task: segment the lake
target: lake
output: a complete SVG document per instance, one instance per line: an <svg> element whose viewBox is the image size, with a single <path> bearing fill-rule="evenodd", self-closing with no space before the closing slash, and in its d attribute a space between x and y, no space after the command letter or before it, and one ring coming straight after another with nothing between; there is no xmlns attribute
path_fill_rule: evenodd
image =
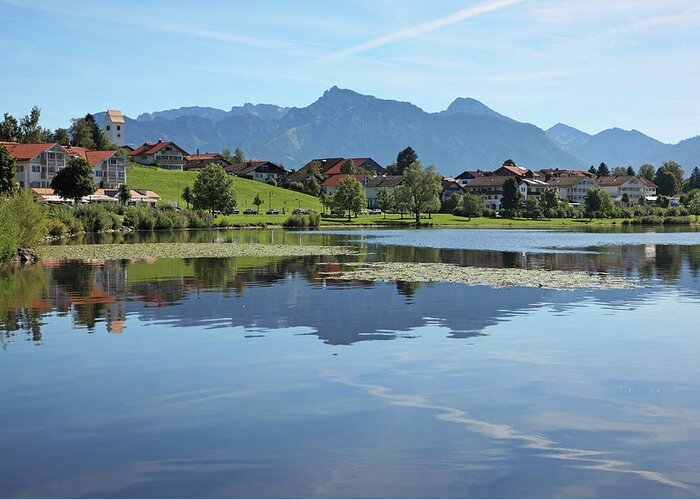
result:
<svg viewBox="0 0 700 500"><path fill-rule="evenodd" d="M360 253L344 256L104 260L78 261L47 259L32 268L0 272L0 492L1 497L598 497L699 497L700 488L700 231L620 228L601 231L554 231L487 229L280 231L243 230L88 236L69 243L194 242L347 245ZM371 282L339 279L337 271L360 262L412 262L603 273L643 281L644 287L614 290L598 289L556 290L528 287L494 288L453 283Z"/></svg>

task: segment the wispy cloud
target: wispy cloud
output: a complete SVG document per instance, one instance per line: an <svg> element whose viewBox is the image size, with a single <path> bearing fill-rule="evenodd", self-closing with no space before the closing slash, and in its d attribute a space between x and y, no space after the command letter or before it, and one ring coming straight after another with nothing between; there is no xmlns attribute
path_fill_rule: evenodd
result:
<svg viewBox="0 0 700 500"><path fill-rule="evenodd" d="M449 15L434 20L409 27L374 39L343 50L336 53L331 56L332 58L339 59L371 49L408 39L417 37L468 19L496 10L522 2L525 0L491 0L461 10Z"/></svg>

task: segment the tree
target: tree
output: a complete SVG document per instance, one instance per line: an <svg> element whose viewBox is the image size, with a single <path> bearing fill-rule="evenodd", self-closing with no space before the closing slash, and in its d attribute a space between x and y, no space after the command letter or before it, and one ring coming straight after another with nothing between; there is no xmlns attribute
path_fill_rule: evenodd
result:
<svg viewBox="0 0 700 500"><path fill-rule="evenodd" d="M346 159L341 166L340 171L341 173L346 174L351 174L355 173L355 170L351 159Z"/></svg>
<svg viewBox="0 0 700 500"><path fill-rule="evenodd" d="M638 175L650 181L654 181L656 170L654 166L650 164L643 164L639 169Z"/></svg>
<svg viewBox="0 0 700 500"><path fill-rule="evenodd" d="M27 143L38 143L43 141L45 135L39 124L41 110L37 106L33 106L29 114L24 117L20 121L20 142Z"/></svg>
<svg viewBox="0 0 700 500"><path fill-rule="evenodd" d="M228 175L220 165L216 163L211 163L200 172L195 179L192 192L194 198L193 205L195 209L208 210L213 215L217 212L227 213L235 207L236 203L236 197L233 187L234 178Z"/></svg>
<svg viewBox="0 0 700 500"><path fill-rule="evenodd" d="M679 193L682 187L682 170L678 164L674 162L666 162L660 166L655 175L654 182L657 186L657 194L668 196L673 196Z"/></svg>
<svg viewBox="0 0 700 500"><path fill-rule="evenodd" d="M236 163L245 163L246 159L243 150L239 147L237 148L236 149L235 154L233 158L233 162Z"/></svg>
<svg viewBox="0 0 700 500"><path fill-rule="evenodd" d="M623 193L621 197L621 202L624 207L628 206L630 203L630 198L628 193Z"/></svg>
<svg viewBox="0 0 700 500"><path fill-rule="evenodd" d="M384 218L386 218L386 211L390 209L392 200L391 196L387 190L387 189L382 187L377 190L375 202L376 207L382 210L384 214Z"/></svg>
<svg viewBox="0 0 700 500"><path fill-rule="evenodd" d="M627 168L626 168L622 166L618 166L613 169L612 174L614 176L623 176L627 175Z"/></svg>
<svg viewBox="0 0 700 500"><path fill-rule="evenodd" d="M17 188L16 175L16 160L11 154L8 148L3 145L0 145L0 196L6 195L10 195L15 192Z"/></svg>
<svg viewBox="0 0 700 500"><path fill-rule="evenodd" d="M515 162L511 159L507 159L503 164L502 166L506 166L515 167L517 166Z"/></svg>
<svg viewBox="0 0 700 500"><path fill-rule="evenodd" d="M19 140L20 132L18 120L13 116L8 113L4 113L4 118L0 125L0 141L15 142L13 141Z"/></svg>
<svg viewBox="0 0 700 500"><path fill-rule="evenodd" d="M348 217L350 221L352 212L358 213L367 206L367 200L361 183L354 176L347 176L339 181L337 188L332 197L332 205L334 209L347 211Z"/></svg>
<svg viewBox="0 0 700 500"><path fill-rule="evenodd" d="M264 204L262 199L258 193L256 193L253 203L256 207L256 208L259 212L260 205Z"/></svg>
<svg viewBox="0 0 700 500"><path fill-rule="evenodd" d="M387 175L404 175L405 170L412 164L418 160L418 156L416 152L409 146L404 149L398 153L396 163L388 166L387 169Z"/></svg>
<svg viewBox="0 0 700 500"><path fill-rule="evenodd" d="M451 214L460 206L461 198L458 193L454 192L449 195L449 196L442 200L441 208L441 212Z"/></svg>
<svg viewBox="0 0 700 500"><path fill-rule="evenodd" d="M425 212L430 213L438 211L440 207L440 193L442 189L442 176L437 173L434 166L423 167L419 161L415 161L404 171L405 181L394 192L396 198L400 205L405 206L414 214L417 224L420 220L420 214Z"/></svg>
<svg viewBox="0 0 700 500"><path fill-rule="evenodd" d="M100 128L92 114L88 113L84 118L86 123L89 128L92 139L95 145L95 149L100 150L104 150L113 149L112 144L105 134Z"/></svg>
<svg viewBox="0 0 700 500"><path fill-rule="evenodd" d="M318 181L314 175L305 179L303 186L303 192L312 196L317 197L320 193L321 190Z"/></svg>
<svg viewBox="0 0 700 500"><path fill-rule="evenodd" d="M193 203L194 197L193 192L190 186L186 186L183 191L182 194L182 198L186 203L187 209L189 209L191 204Z"/></svg>
<svg viewBox="0 0 700 500"><path fill-rule="evenodd" d="M692 172L688 179L684 184L683 190L686 192L692 191L694 189L700 189L700 169L697 167L695 167Z"/></svg>
<svg viewBox="0 0 700 500"><path fill-rule="evenodd" d="M553 187L547 187L540 196L539 203L543 213L549 218L554 210L558 209L559 201L557 189Z"/></svg>
<svg viewBox="0 0 700 500"><path fill-rule="evenodd" d="M483 215L485 208L484 199L480 196L470 193L464 193L462 200L462 214L470 218L475 217L480 217Z"/></svg>
<svg viewBox="0 0 700 500"><path fill-rule="evenodd" d="M700 192L696 192L694 196L690 200L688 204L688 209L689 213L696 216L696 223L700 215Z"/></svg>
<svg viewBox="0 0 700 500"><path fill-rule="evenodd" d="M592 189L587 191L584 197L584 213L591 219L594 217L605 217L612 213L614 206L613 202L609 194L605 190L599 189Z"/></svg>
<svg viewBox="0 0 700 500"><path fill-rule="evenodd" d="M506 180L503 185L503 192L501 200L501 208L512 215L519 209L522 202L523 197L516 179L512 177Z"/></svg>
<svg viewBox="0 0 700 500"><path fill-rule="evenodd" d="M610 171L607 165L603 162L602 161L597 170L597 175L600 176L608 176L610 175Z"/></svg>
<svg viewBox="0 0 700 500"><path fill-rule="evenodd" d="M122 184L119 188L118 196L119 200L122 204L123 205L127 205L129 201L131 198L131 194L129 189L127 185L126 184Z"/></svg>
<svg viewBox="0 0 700 500"><path fill-rule="evenodd" d="M96 189L92 173L92 168L86 160L80 157L74 157L69 160L65 168L58 171L52 180L51 187L61 198L74 200L77 205L84 196L92 195Z"/></svg>
<svg viewBox="0 0 700 500"><path fill-rule="evenodd" d="M595 176L598 176L598 172L595 166L591 165L588 171Z"/></svg>
<svg viewBox="0 0 700 500"><path fill-rule="evenodd" d="M67 129L63 128L57 128L53 134L52 141L57 143L63 146L68 146L70 143L70 137Z"/></svg>
<svg viewBox="0 0 700 500"><path fill-rule="evenodd" d="M230 164L236 163L235 162L235 160L231 152L230 148L225 147L222 151L221 156L223 160Z"/></svg>
<svg viewBox="0 0 700 500"><path fill-rule="evenodd" d="M524 209L526 217L532 219L537 219L542 216L542 212L539 203L534 197L530 197L525 200L525 205Z"/></svg>
<svg viewBox="0 0 700 500"><path fill-rule="evenodd" d="M633 167L632 166L628 166L626 170L626 175L629 176L636 176L636 173Z"/></svg>
<svg viewBox="0 0 700 500"><path fill-rule="evenodd" d="M79 118L75 119L72 119L71 124L70 134L72 138L72 144L76 146L83 147L90 150L95 150L96 147L89 124L87 122L84 118Z"/></svg>

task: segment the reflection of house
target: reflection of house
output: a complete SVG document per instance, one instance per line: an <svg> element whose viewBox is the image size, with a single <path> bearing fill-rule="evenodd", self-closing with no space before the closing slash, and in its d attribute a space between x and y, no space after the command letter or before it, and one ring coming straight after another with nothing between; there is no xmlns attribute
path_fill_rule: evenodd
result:
<svg viewBox="0 0 700 500"><path fill-rule="evenodd" d="M383 175L381 176L366 178L364 185L365 194L367 199L369 208L377 208L377 194L380 189L385 189L388 195L391 195L396 188L405 181L405 176L389 176Z"/></svg>
<svg viewBox="0 0 700 500"><path fill-rule="evenodd" d="M595 179L602 189L609 193L615 203L621 203L623 195L627 194L629 199L629 203L633 204L638 203L640 197L654 196L656 193L656 185L648 180L635 176L600 176Z"/></svg>
<svg viewBox="0 0 700 500"><path fill-rule="evenodd" d="M278 182L282 181L286 175L286 170L281 166L269 161L257 160L247 160L246 162L233 164L225 169L227 173L241 177L244 177L263 182L270 180L274 180Z"/></svg>
<svg viewBox="0 0 700 500"><path fill-rule="evenodd" d="M71 157L78 156L86 160L93 169L93 178L96 184L106 188L116 188L120 185L126 183L126 171L129 163L127 158L119 151L113 150L91 151L81 147L70 147L63 147Z"/></svg>
<svg viewBox="0 0 700 500"><path fill-rule="evenodd" d="M183 169L189 171L191 170L196 171L202 170L210 164L212 163L216 163L224 168L231 164L223 158L221 154L217 153L205 153L201 154L198 152L194 155L189 155L185 157L186 162Z"/></svg>
<svg viewBox="0 0 700 500"><path fill-rule="evenodd" d="M144 165L153 165L170 170L182 170L186 162L185 157L190 155L186 151L178 146L173 142L163 141L159 140L158 142L147 142L134 150L129 154L135 162Z"/></svg>
<svg viewBox="0 0 700 500"><path fill-rule="evenodd" d="M23 144L12 142L0 142L4 146L8 149L16 161L16 178L21 188L28 187L44 188L49 187L53 178L57 172L65 167L69 159L68 154L58 143L45 143Z"/></svg>
<svg viewBox="0 0 700 500"><path fill-rule="evenodd" d="M583 203L585 195L589 190L600 188L595 180L585 176L561 176L548 179L548 185L557 189L558 198L579 204Z"/></svg>

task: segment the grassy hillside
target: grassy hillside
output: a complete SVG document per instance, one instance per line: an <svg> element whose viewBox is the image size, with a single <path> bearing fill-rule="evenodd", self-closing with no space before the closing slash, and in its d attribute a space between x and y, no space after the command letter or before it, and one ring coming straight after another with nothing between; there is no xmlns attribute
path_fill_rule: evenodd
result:
<svg viewBox="0 0 700 500"><path fill-rule="evenodd" d="M237 177L234 182L234 189L236 193L238 207L242 210L249 207L254 209L253 200L258 193L264 202L260 207L261 212L267 210L271 201L271 207L280 210L286 207L287 214L295 208L314 209L321 211L322 207L318 199L308 195L289 190L271 186L261 182ZM184 208L185 204L181 197L182 192L187 185L192 186L197 172L174 171L132 164L132 168L127 173L127 181L130 186L139 189L151 189L160 195L164 202L176 202Z"/></svg>

